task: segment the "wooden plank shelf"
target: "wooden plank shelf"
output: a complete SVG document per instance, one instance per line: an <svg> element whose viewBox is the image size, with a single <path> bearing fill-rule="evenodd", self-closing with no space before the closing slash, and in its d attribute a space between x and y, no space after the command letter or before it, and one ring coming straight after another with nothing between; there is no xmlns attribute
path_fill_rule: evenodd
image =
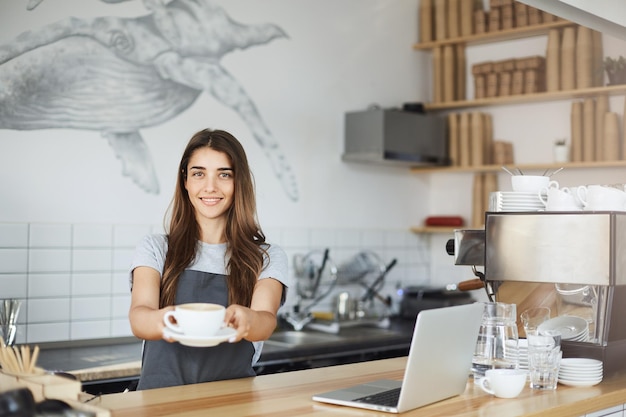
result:
<svg viewBox="0 0 626 417"><path fill-rule="evenodd" d="M499 105L508 105L524 103L555 101L574 99L580 99L604 95L621 95L626 94L626 84L621 85L605 86L563 91L558 91L534 93L505 96L468 100L434 103L428 103L424 104L425 110L430 111L448 110Z"/></svg>
<svg viewBox="0 0 626 417"><path fill-rule="evenodd" d="M626 167L626 161L621 160L619 161L576 162L562 163L544 163L522 164L510 164L506 166L511 172L514 168L518 168L524 173L530 173L532 171L542 171L538 173L540 174L547 170L554 171L562 167L566 170L568 169L589 168L622 168ZM501 172L505 173L501 165L484 165L482 166L465 166L427 167L412 167L411 172L419 174L428 173L460 173Z"/></svg>
<svg viewBox="0 0 626 417"><path fill-rule="evenodd" d="M560 28L575 25L572 21L561 20L529 26L514 28L510 29L471 35L427 42L414 43L413 48L417 50L426 50L445 45L454 45L458 44L473 45L502 41L505 41L535 36L539 36L547 34L550 29Z"/></svg>
<svg viewBox="0 0 626 417"><path fill-rule="evenodd" d="M453 234L455 229L462 229L464 226L455 227L433 226L415 226L410 228L411 232L418 234Z"/></svg>

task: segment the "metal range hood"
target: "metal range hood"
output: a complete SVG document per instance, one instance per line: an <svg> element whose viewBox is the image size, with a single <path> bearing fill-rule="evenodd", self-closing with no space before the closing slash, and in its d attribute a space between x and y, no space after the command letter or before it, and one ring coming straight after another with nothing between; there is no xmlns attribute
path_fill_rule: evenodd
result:
<svg viewBox="0 0 626 417"><path fill-rule="evenodd" d="M386 165L409 166L432 166L449 165L446 134L446 120L441 116L397 109L383 109L376 107L362 111L345 113L345 148L341 160L351 162L362 162Z"/></svg>
<svg viewBox="0 0 626 417"><path fill-rule="evenodd" d="M626 0L519 0L520 2L552 14L598 31L614 37L626 40Z"/></svg>

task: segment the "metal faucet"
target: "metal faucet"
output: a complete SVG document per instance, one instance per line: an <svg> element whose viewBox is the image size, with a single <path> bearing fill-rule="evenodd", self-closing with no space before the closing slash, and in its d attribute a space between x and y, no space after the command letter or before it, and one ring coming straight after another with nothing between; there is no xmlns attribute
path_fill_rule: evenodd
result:
<svg viewBox="0 0 626 417"><path fill-rule="evenodd" d="M305 326L311 322L314 318L312 314L307 312L308 313L296 313L292 315L288 313L285 317L285 320L293 327L295 331L299 331L303 330Z"/></svg>

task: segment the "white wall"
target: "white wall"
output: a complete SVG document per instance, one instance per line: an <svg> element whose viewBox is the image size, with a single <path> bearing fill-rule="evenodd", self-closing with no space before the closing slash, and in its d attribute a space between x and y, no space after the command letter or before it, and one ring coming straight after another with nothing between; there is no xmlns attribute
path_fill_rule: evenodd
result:
<svg viewBox="0 0 626 417"><path fill-rule="evenodd" d="M171 197L177 164L184 145L194 132L204 127L223 128L234 132L244 143L257 179L259 210L262 223L267 226L290 226L361 227L375 219L378 227L404 228L419 220L426 209L409 203L411 192L424 187L404 169L349 165L340 161L343 145L343 113L363 109L374 102L389 108L423 97L427 80L420 76L425 58L410 49L416 38L416 2L371 0L311 1L291 1L279 0L245 1L218 1L233 19L246 23L275 23L286 31L289 37L226 55L220 62L249 94L294 170L300 192L300 200L294 203L285 195L266 158L247 127L236 114L205 93L185 112L169 121L140 130L154 161L161 190L158 195L147 194L122 175L120 163L99 132L63 129L26 131L0 130L2 149L0 156L0 192L7 204L0 206L0 217L3 221L120 222L159 222ZM96 0L47 0L34 10L27 11L24 2L3 2L0 17L0 42L8 42L27 28L36 28L69 15L80 17L147 14L139 1L108 5Z"/></svg>

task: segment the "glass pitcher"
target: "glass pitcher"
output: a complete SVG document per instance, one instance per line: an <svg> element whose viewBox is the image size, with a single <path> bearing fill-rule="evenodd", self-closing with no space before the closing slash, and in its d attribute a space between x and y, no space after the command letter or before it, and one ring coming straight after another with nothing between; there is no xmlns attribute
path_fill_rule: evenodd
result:
<svg viewBox="0 0 626 417"><path fill-rule="evenodd" d="M485 376L485 371L489 369L514 369L518 367L519 360L518 343L518 333L516 321L516 305L499 302L486 302L484 305L483 317L473 357L472 366L472 372L475 380Z"/></svg>

